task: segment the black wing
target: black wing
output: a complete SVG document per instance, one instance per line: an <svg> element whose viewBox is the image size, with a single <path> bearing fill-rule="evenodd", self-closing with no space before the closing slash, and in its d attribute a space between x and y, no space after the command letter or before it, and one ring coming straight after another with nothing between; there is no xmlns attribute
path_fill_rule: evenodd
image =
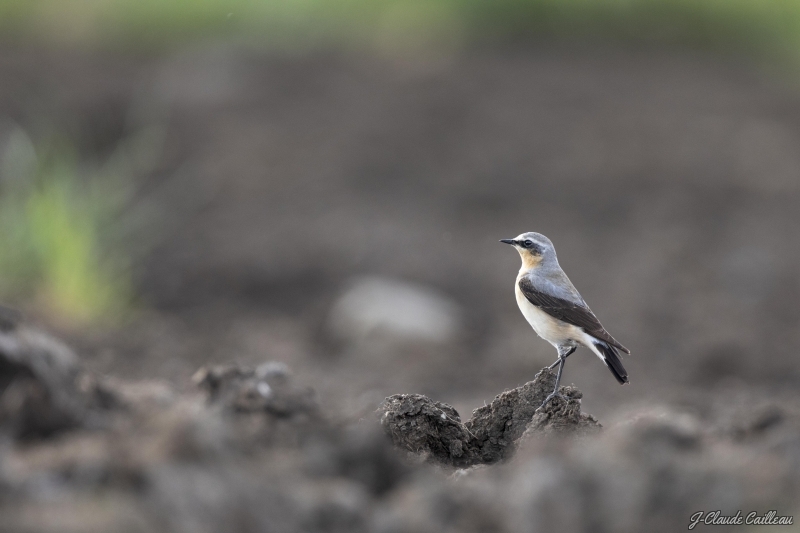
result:
<svg viewBox="0 0 800 533"><path fill-rule="evenodd" d="M555 318L567 323L581 328L590 335L611 345L628 354L631 352L613 338L603 327L591 310L586 306L553 296L544 293L535 289L528 279L522 278L518 284L520 289L530 303Z"/></svg>

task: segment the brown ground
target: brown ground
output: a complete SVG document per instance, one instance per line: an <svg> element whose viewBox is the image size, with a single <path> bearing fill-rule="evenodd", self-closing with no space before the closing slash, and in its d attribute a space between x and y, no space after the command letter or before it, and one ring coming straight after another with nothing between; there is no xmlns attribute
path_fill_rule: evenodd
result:
<svg viewBox="0 0 800 533"><path fill-rule="evenodd" d="M137 260L137 281L149 310L128 326L113 331L65 332L89 369L126 379L163 378L179 390L191 389L190 376L201 364L237 362L252 367L268 359L286 362L303 383L317 389L326 412L345 417L370 411L391 393L423 393L466 414L498 393L526 383L556 352L535 336L517 310L511 290L519 259L496 239L539 230L554 240L562 265L609 331L634 352L624 359L632 384L621 388L599 361L582 349L568 360L564 381L583 390L583 409L609 428L641 412L679 412L712 428L727 413L777 403L796 407L800 340L800 246L800 92L758 70L719 58L650 50L573 49L544 45L470 51L457 56L398 60L328 54L286 58L228 46L206 46L155 59L10 50L0 53L0 121L15 120L35 138L51 127L72 137L86 158L107 155L124 137L148 127L164 127L165 141L156 169L139 175L139 203L156 207L155 246ZM450 345L344 346L330 338L324 324L333 301L353 275L378 274L429 284L453 298L465 310L465 334Z"/></svg>

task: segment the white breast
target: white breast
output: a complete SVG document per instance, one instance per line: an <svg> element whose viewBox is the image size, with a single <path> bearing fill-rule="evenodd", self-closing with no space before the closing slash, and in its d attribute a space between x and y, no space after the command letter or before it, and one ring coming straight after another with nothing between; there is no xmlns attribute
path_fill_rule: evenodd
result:
<svg viewBox="0 0 800 533"><path fill-rule="evenodd" d="M591 344L589 337L583 330L575 326L559 321L530 303L524 295L517 284L515 284L515 294L518 305L523 315L538 335L545 340L557 347L570 341L577 342L586 346L590 346Z"/></svg>

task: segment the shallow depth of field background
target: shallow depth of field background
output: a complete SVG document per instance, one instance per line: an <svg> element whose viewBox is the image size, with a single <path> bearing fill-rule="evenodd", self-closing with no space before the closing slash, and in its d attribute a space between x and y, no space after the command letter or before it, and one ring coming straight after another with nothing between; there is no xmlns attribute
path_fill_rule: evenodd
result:
<svg viewBox="0 0 800 533"><path fill-rule="evenodd" d="M464 417L495 394L523 383L556 358L553 348L536 337L517 310L512 285L518 266L517 253L496 241L527 231L543 232L555 242L561 264L608 330L634 352L623 360L632 382L621 388L597 359L582 349L568 360L564 380L584 390L583 409L610 423L632 408L672 401L700 411L717 392L735 389L792 391L800 382L800 269L800 2L774 0L604 0L256 1L3 0L0 4L0 296L7 305L70 342L90 369L130 379L159 377L186 388L193 370L206 363L282 361L325 399L325 408L339 416L367 412L390 393L419 392L454 405Z"/></svg>

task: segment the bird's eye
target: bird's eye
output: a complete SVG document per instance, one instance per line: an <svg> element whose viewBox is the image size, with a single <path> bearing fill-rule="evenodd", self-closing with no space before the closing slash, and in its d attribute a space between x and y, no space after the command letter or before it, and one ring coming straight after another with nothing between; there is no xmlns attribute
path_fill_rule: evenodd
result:
<svg viewBox="0 0 800 533"><path fill-rule="evenodd" d="M531 240L525 240L524 242L524 246L527 248L531 247L533 243Z"/></svg>

